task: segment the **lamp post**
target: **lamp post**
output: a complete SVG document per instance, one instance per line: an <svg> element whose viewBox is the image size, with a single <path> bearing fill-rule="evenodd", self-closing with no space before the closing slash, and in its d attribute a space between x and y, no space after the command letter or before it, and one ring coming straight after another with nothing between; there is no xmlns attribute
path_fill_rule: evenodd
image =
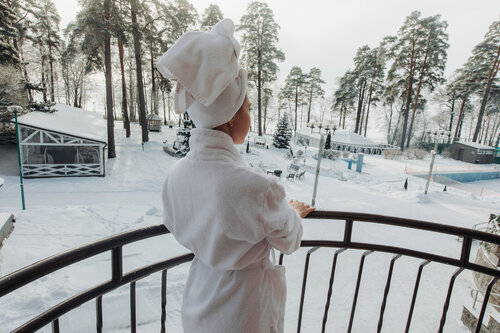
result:
<svg viewBox="0 0 500 333"><path fill-rule="evenodd" d="M439 141L439 140L450 136L452 134L448 131L440 130L437 130L433 131L428 131L427 133L430 141L434 139L434 148L431 152L431 161L429 169L429 171L426 183L424 194L427 195L431 177L432 177L432 172L435 160L435 157L437 153L437 149Z"/></svg>
<svg viewBox="0 0 500 333"><path fill-rule="evenodd" d="M22 209L25 210L24 186L23 181L22 170L21 159L20 150L19 133L17 117L17 113L22 111L22 107L13 105L7 107L8 111L14 113L15 117L16 140L16 141L18 156L19 173L20 181L20 185L22 204Z"/></svg>

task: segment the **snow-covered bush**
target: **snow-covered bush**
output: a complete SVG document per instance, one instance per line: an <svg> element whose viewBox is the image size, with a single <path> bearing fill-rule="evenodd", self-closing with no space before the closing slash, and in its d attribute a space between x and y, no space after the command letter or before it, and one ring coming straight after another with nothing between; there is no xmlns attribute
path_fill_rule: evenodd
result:
<svg viewBox="0 0 500 333"><path fill-rule="evenodd" d="M336 150L330 149L323 151L323 157L327 158L331 160L334 160L340 157L341 156L341 152Z"/></svg>
<svg viewBox="0 0 500 333"><path fill-rule="evenodd" d="M500 213L499 215L491 214L490 217L487 228L486 227L486 232L498 235L500 235ZM494 246L490 243L486 242L481 242L481 243L487 251L493 253L495 256L500 257L500 247L496 246Z"/></svg>
<svg viewBox="0 0 500 333"><path fill-rule="evenodd" d="M342 151L342 157L345 158L349 158L350 154L350 152L348 151Z"/></svg>
<svg viewBox="0 0 500 333"><path fill-rule="evenodd" d="M402 154L400 150L398 149L385 149L387 150L383 150L382 155L385 159L396 160L396 159L398 160L402 158Z"/></svg>
<svg viewBox="0 0 500 333"><path fill-rule="evenodd" d="M405 159L412 160L416 159L419 160L424 159L427 155L428 154L426 150L420 149L409 149L405 151L404 151L403 155Z"/></svg>
<svg viewBox="0 0 500 333"><path fill-rule="evenodd" d="M14 113L7 111L7 106L12 105L18 105L24 108L28 105L28 100L25 85L20 70L13 66L4 65L0 65L0 86L0 121L4 121L7 122L14 117Z"/></svg>

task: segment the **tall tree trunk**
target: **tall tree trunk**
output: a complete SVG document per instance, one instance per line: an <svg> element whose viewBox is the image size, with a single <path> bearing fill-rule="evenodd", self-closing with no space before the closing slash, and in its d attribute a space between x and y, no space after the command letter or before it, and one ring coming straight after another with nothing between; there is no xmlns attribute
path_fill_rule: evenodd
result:
<svg viewBox="0 0 500 333"><path fill-rule="evenodd" d="M369 115L370 108L372 96L373 88L374 77L372 77L372 81L369 90L369 92L367 104L367 109L365 121L364 126L364 137L366 137L367 133L367 127Z"/></svg>
<svg viewBox="0 0 500 333"><path fill-rule="evenodd" d="M295 98L295 109L294 128L294 132L295 134L297 130L297 126L298 110L298 84L296 85Z"/></svg>
<svg viewBox="0 0 500 333"><path fill-rule="evenodd" d="M44 103L46 103L48 102L47 95L47 91L45 75L45 56L43 55L43 51L42 49L42 54L41 73L42 77L41 78L41 82L43 90L43 97Z"/></svg>
<svg viewBox="0 0 500 333"><path fill-rule="evenodd" d="M134 50L135 54L136 66L137 85L139 100L139 118L142 130L142 142L149 142L148 135L146 116L146 111L144 91L143 76L142 72L141 51L141 38L139 29L137 21L137 17L138 5L137 0L131 0L131 13L132 29L132 33L134 40Z"/></svg>
<svg viewBox="0 0 500 333"><path fill-rule="evenodd" d="M163 91L162 89L162 100L164 120L164 125L167 125L166 107L165 96L164 89Z"/></svg>
<svg viewBox="0 0 500 333"><path fill-rule="evenodd" d="M400 146L402 152L404 149L406 134L408 123L409 110L411 101L411 95L413 87L414 70L415 64L415 46L416 40L414 39L412 43L412 47L410 63L410 69L408 79L408 85L406 93L406 103L404 111L404 118Z"/></svg>
<svg viewBox="0 0 500 333"><path fill-rule="evenodd" d="M492 84L499 70L500 64L499 58L500 54L500 46L499 44L497 51L496 57L490 70L488 77L487 83L483 97L474 134L472 141L477 143L478 135L480 130L485 109L490 90Z"/></svg>
<svg viewBox="0 0 500 333"><path fill-rule="evenodd" d="M157 83L156 85L155 67L154 62L155 64L154 55L154 51L152 43L150 46L150 56L151 76L152 86L151 90L152 100L152 106L154 114L158 115L159 113L158 92Z"/></svg>
<svg viewBox="0 0 500 333"><path fill-rule="evenodd" d="M53 60L52 53L52 48L50 44L48 45L49 51L49 63L50 75L51 93L51 101L54 102L55 102L55 97L54 78Z"/></svg>
<svg viewBox="0 0 500 333"><path fill-rule="evenodd" d="M112 75L111 52L111 38L109 30L110 28L109 19L110 21L110 14L111 0L104 0L104 13L105 19L107 23L107 28L105 40L104 44L105 48L105 70L106 92L107 123L108 145L108 158L115 158L116 156L114 138L113 106L112 85Z"/></svg>
<svg viewBox="0 0 500 333"><path fill-rule="evenodd" d="M311 91L310 91L308 107L307 120L306 124L308 124L310 121L311 108L312 104L313 94L313 89L311 85Z"/></svg>
<svg viewBox="0 0 500 333"><path fill-rule="evenodd" d="M363 100L365 92L366 80L363 80L362 84L361 85L358 97L358 105L356 119L355 129L355 133L359 133L357 132L360 131L360 125L362 108L363 104Z"/></svg>
<svg viewBox="0 0 500 333"><path fill-rule="evenodd" d="M258 135L262 137L262 114L261 110L262 84L262 75L261 60L262 62L261 55L261 51L259 48L258 53L258 63L257 84L257 89L258 97L257 95L258 101Z"/></svg>
<svg viewBox="0 0 500 333"><path fill-rule="evenodd" d="M463 111L467 98L463 98L460 107L459 115L458 117L456 129L455 128L454 142L460 139L462 125L463 119Z"/></svg>
<svg viewBox="0 0 500 333"><path fill-rule="evenodd" d="M451 143L453 138L452 139L451 134L453 123L454 114L455 102L455 96L453 93L451 109L450 114L450 120L448 132L449 132L448 144L450 144Z"/></svg>
<svg viewBox="0 0 500 333"><path fill-rule="evenodd" d="M388 126L387 137L386 139L388 144L390 144L391 130L393 114L393 105L391 102L390 109L389 121Z"/></svg>
<svg viewBox="0 0 500 333"><path fill-rule="evenodd" d="M127 91L125 76L124 59L124 52L123 43L120 37L118 37L119 58L120 60L121 79L122 97L122 111L123 125L126 131L126 138L130 137L130 122L128 114L128 110Z"/></svg>

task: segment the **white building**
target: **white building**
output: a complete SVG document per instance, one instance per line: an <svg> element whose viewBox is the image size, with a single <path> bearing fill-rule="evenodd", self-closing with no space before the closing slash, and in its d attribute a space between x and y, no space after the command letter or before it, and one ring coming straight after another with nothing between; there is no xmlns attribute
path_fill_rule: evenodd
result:
<svg viewBox="0 0 500 333"><path fill-rule="evenodd" d="M378 144L365 137L346 130L337 130L332 132L331 141L331 148L335 150L355 152L371 154L381 154L382 150L388 148L387 146ZM297 129L295 143L299 145L304 145L319 148L320 134L318 129L311 130L311 128ZM326 139L327 132L322 129L320 133L324 134Z"/></svg>
<svg viewBox="0 0 500 333"><path fill-rule="evenodd" d="M107 144L107 128L102 115L61 104L54 105L56 112L50 113L33 111L18 118L21 161L21 169L24 177L48 177L71 176L105 176L105 148Z"/></svg>

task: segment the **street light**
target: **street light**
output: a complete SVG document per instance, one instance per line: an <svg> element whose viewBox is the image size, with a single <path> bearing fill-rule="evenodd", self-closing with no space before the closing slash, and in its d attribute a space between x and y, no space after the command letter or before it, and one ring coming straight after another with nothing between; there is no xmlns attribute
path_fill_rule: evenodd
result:
<svg viewBox="0 0 500 333"><path fill-rule="evenodd" d="M25 210L24 186L23 181L22 171L21 160L20 149L19 134L17 116L18 113L22 112L22 107L16 105L12 105L7 107L7 110L14 113L15 117L16 140L16 141L18 156L19 173L20 179L20 184L22 203L22 209Z"/></svg>
<svg viewBox="0 0 500 333"><path fill-rule="evenodd" d="M449 138L451 134L449 131L443 130L435 130L433 131L427 131L427 136L428 134L429 142L434 139L434 148L431 152L431 161L428 176L426 183L425 190L424 194L427 195L433 168L439 140L447 137Z"/></svg>

